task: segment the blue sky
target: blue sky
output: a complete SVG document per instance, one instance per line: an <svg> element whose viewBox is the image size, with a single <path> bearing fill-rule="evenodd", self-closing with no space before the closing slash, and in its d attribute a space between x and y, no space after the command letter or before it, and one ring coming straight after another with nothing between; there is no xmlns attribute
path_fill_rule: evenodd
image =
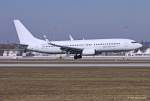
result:
<svg viewBox="0 0 150 101"><path fill-rule="evenodd" d="M51 40L64 40L68 39L68 35L71 34L76 39L82 39L83 37L87 39L100 38L128 38L138 40L145 40L150 41L150 0L1 0L0 3L0 42L18 42L17 35L13 23L13 19L20 19L29 30L38 38L42 38L44 34Z"/></svg>

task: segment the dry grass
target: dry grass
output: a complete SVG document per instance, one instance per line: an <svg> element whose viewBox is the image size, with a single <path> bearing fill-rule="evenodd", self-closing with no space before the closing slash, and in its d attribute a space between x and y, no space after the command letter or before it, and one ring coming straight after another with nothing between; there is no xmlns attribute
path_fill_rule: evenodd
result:
<svg viewBox="0 0 150 101"><path fill-rule="evenodd" d="M150 101L150 68L91 68L44 68L40 67L42 68L0 68L0 101Z"/></svg>

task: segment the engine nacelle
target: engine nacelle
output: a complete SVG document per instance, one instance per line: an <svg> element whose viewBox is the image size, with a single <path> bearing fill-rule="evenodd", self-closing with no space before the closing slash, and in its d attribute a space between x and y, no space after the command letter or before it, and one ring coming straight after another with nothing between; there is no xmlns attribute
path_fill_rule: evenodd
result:
<svg viewBox="0 0 150 101"><path fill-rule="evenodd" d="M82 51L82 55L95 55L95 49L85 49Z"/></svg>

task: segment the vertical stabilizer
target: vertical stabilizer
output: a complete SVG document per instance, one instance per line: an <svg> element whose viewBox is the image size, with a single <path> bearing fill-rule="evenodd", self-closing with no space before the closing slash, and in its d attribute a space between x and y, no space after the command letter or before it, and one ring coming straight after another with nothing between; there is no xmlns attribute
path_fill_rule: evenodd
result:
<svg viewBox="0 0 150 101"><path fill-rule="evenodd" d="M35 38L31 33L28 29L27 31L27 28L18 20L14 20L14 22L17 33L20 43L20 44L24 44L27 45L36 43L39 39Z"/></svg>

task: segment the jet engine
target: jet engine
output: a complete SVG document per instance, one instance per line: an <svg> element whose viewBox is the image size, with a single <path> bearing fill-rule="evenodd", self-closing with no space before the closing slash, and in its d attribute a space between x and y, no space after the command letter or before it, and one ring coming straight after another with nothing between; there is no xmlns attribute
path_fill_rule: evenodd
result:
<svg viewBox="0 0 150 101"><path fill-rule="evenodd" d="M89 55L95 55L95 49L85 49L82 51L82 55L86 55L84 56Z"/></svg>

